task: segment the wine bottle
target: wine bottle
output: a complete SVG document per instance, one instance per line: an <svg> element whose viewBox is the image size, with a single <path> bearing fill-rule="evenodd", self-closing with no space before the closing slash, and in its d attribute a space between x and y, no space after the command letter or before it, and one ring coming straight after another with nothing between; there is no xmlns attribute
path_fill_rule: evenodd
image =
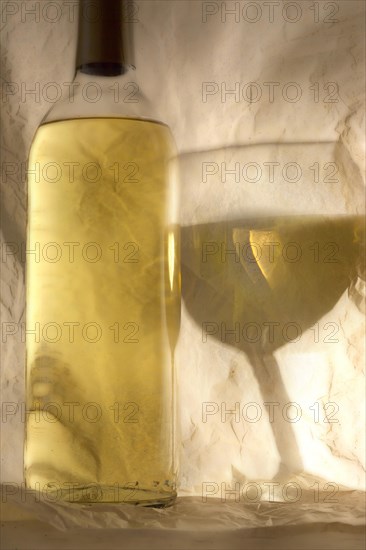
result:
<svg viewBox="0 0 366 550"><path fill-rule="evenodd" d="M175 145L168 126L158 120L135 78L134 67L128 63L125 53L128 5L120 0L79 0L79 30L75 77L67 95L47 115L36 132L29 155L28 184L26 351L26 416L25 473L26 487L59 499L75 502L127 502L140 505L165 506L173 502L176 496L177 467L175 444L174 350L179 333L180 307L179 227L177 220Z"/></svg>

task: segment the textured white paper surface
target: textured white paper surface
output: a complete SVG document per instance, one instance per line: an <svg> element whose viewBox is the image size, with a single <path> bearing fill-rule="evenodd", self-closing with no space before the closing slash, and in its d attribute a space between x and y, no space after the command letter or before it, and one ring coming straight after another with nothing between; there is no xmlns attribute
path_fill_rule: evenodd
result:
<svg viewBox="0 0 366 550"><path fill-rule="evenodd" d="M335 2L218 2L145 0L136 2L138 22L134 23L136 74L160 116L172 128L181 156L181 221L183 229L193 225L256 215L261 211L267 214L362 215L364 211L364 2L351 0ZM255 423L222 419L219 413L203 422L202 403L226 404L228 410L236 403L254 402L264 409L258 376L244 351L212 339L202 342L202 329L191 314L192 280L183 280L182 328L177 357L181 427L180 457L181 471L180 502L168 511L129 509L119 515L106 507L103 513L68 512L67 506L29 506L59 528L74 526L127 527L134 525L160 528L211 529L325 522L361 523L365 460L364 433L364 285L359 278L319 320L320 324L335 323L341 328L339 342L332 346L314 342L314 332L306 330L299 342L280 347L274 354L280 377L271 381L275 401L277 383L284 385L289 401L301 404L302 422L285 427L297 444L281 457L268 419ZM2 2L2 167L2 243L24 242L26 217L25 164L34 131L52 104L51 82L62 88L73 80L76 22L62 0L58 1L61 16L51 24L56 12L41 12L47 2ZM237 162L295 162L309 172L309 166L336 163L340 171L339 183L331 185L322 179L317 185L304 177L296 187L276 181L277 187L224 185L219 175L203 183L202 164L231 167ZM15 485L23 482L23 425L20 414L9 414L2 423L2 457L1 482ZM19 332L2 344L2 401L8 404L24 402L24 347ZM2 323L24 323L24 265L9 254L2 263ZM238 503L229 500L226 490L253 482L258 483L263 494L255 510L251 504L247 511L240 492ZM308 406L317 401L338 403L338 424L315 423ZM273 500L283 501L283 487L290 482L297 482L303 494L295 504L286 501L286 513L268 502L268 481L273 481ZM23 5L41 4L40 17L27 15ZM183 264L195 263L183 239ZM338 503L324 502L336 486ZM325 498L315 503L318 488ZM203 503L203 494L217 498ZM274 147L271 143L302 145Z"/></svg>

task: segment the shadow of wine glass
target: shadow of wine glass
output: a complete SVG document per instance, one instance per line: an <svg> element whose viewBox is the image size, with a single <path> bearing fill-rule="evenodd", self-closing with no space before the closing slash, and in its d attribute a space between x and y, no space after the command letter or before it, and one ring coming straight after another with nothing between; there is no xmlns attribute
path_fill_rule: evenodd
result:
<svg viewBox="0 0 366 550"><path fill-rule="evenodd" d="M297 339L331 309L356 278L358 269L362 264L360 257L361 244L364 239L364 226L361 218L343 216L334 218L304 216L276 218L265 217L182 227L182 296L188 313L202 329L202 334L239 349L246 354L258 383L263 402L275 402L284 405L291 402L274 354L277 349ZM271 425L280 460L280 466L275 478L303 471L303 463L292 425L279 415Z"/></svg>

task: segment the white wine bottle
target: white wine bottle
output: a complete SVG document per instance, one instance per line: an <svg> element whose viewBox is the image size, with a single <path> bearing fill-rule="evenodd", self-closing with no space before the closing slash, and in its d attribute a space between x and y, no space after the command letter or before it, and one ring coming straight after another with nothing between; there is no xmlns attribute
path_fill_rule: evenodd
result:
<svg viewBox="0 0 366 550"><path fill-rule="evenodd" d="M27 413L25 451L25 476L27 488L71 502L127 502L140 505L163 506L171 504L176 496L177 466L175 451L174 350L180 326L180 271L175 168L175 145L168 126L156 120L135 79L131 81L133 69L126 61L124 50L127 5L119 0L80 0L78 45L75 79L68 96L54 106L36 132L29 155L28 176L27 285L27 357L26 361ZM116 91L129 94L129 101L116 101Z"/></svg>

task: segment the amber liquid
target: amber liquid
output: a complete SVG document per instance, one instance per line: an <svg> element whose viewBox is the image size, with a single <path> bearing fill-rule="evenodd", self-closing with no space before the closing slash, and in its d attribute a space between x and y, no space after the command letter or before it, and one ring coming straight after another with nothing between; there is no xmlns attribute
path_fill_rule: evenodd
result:
<svg viewBox="0 0 366 550"><path fill-rule="evenodd" d="M49 123L41 126L35 137L30 154L28 187L29 193L28 250L35 250L27 259L27 409L25 464L26 485L31 489L49 491L63 499L74 501L119 501L150 505L169 504L176 496L176 466L174 446L174 349L179 331L180 309L179 232L169 210L174 190L168 166L176 151L168 127L154 122L113 118L89 118Z"/></svg>
<svg viewBox="0 0 366 550"><path fill-rule="evenodd" d="M352 289L357 277L364 277L364 264L365 227L363 217L281 216L205 224L182 228L183 294L187 309L202 328L204 338L214 338L243 349L248 352L271 353L279 347L296 340L325 314L331 310L345 291ZM323 334L325 343L328 334Z"/></svg>

